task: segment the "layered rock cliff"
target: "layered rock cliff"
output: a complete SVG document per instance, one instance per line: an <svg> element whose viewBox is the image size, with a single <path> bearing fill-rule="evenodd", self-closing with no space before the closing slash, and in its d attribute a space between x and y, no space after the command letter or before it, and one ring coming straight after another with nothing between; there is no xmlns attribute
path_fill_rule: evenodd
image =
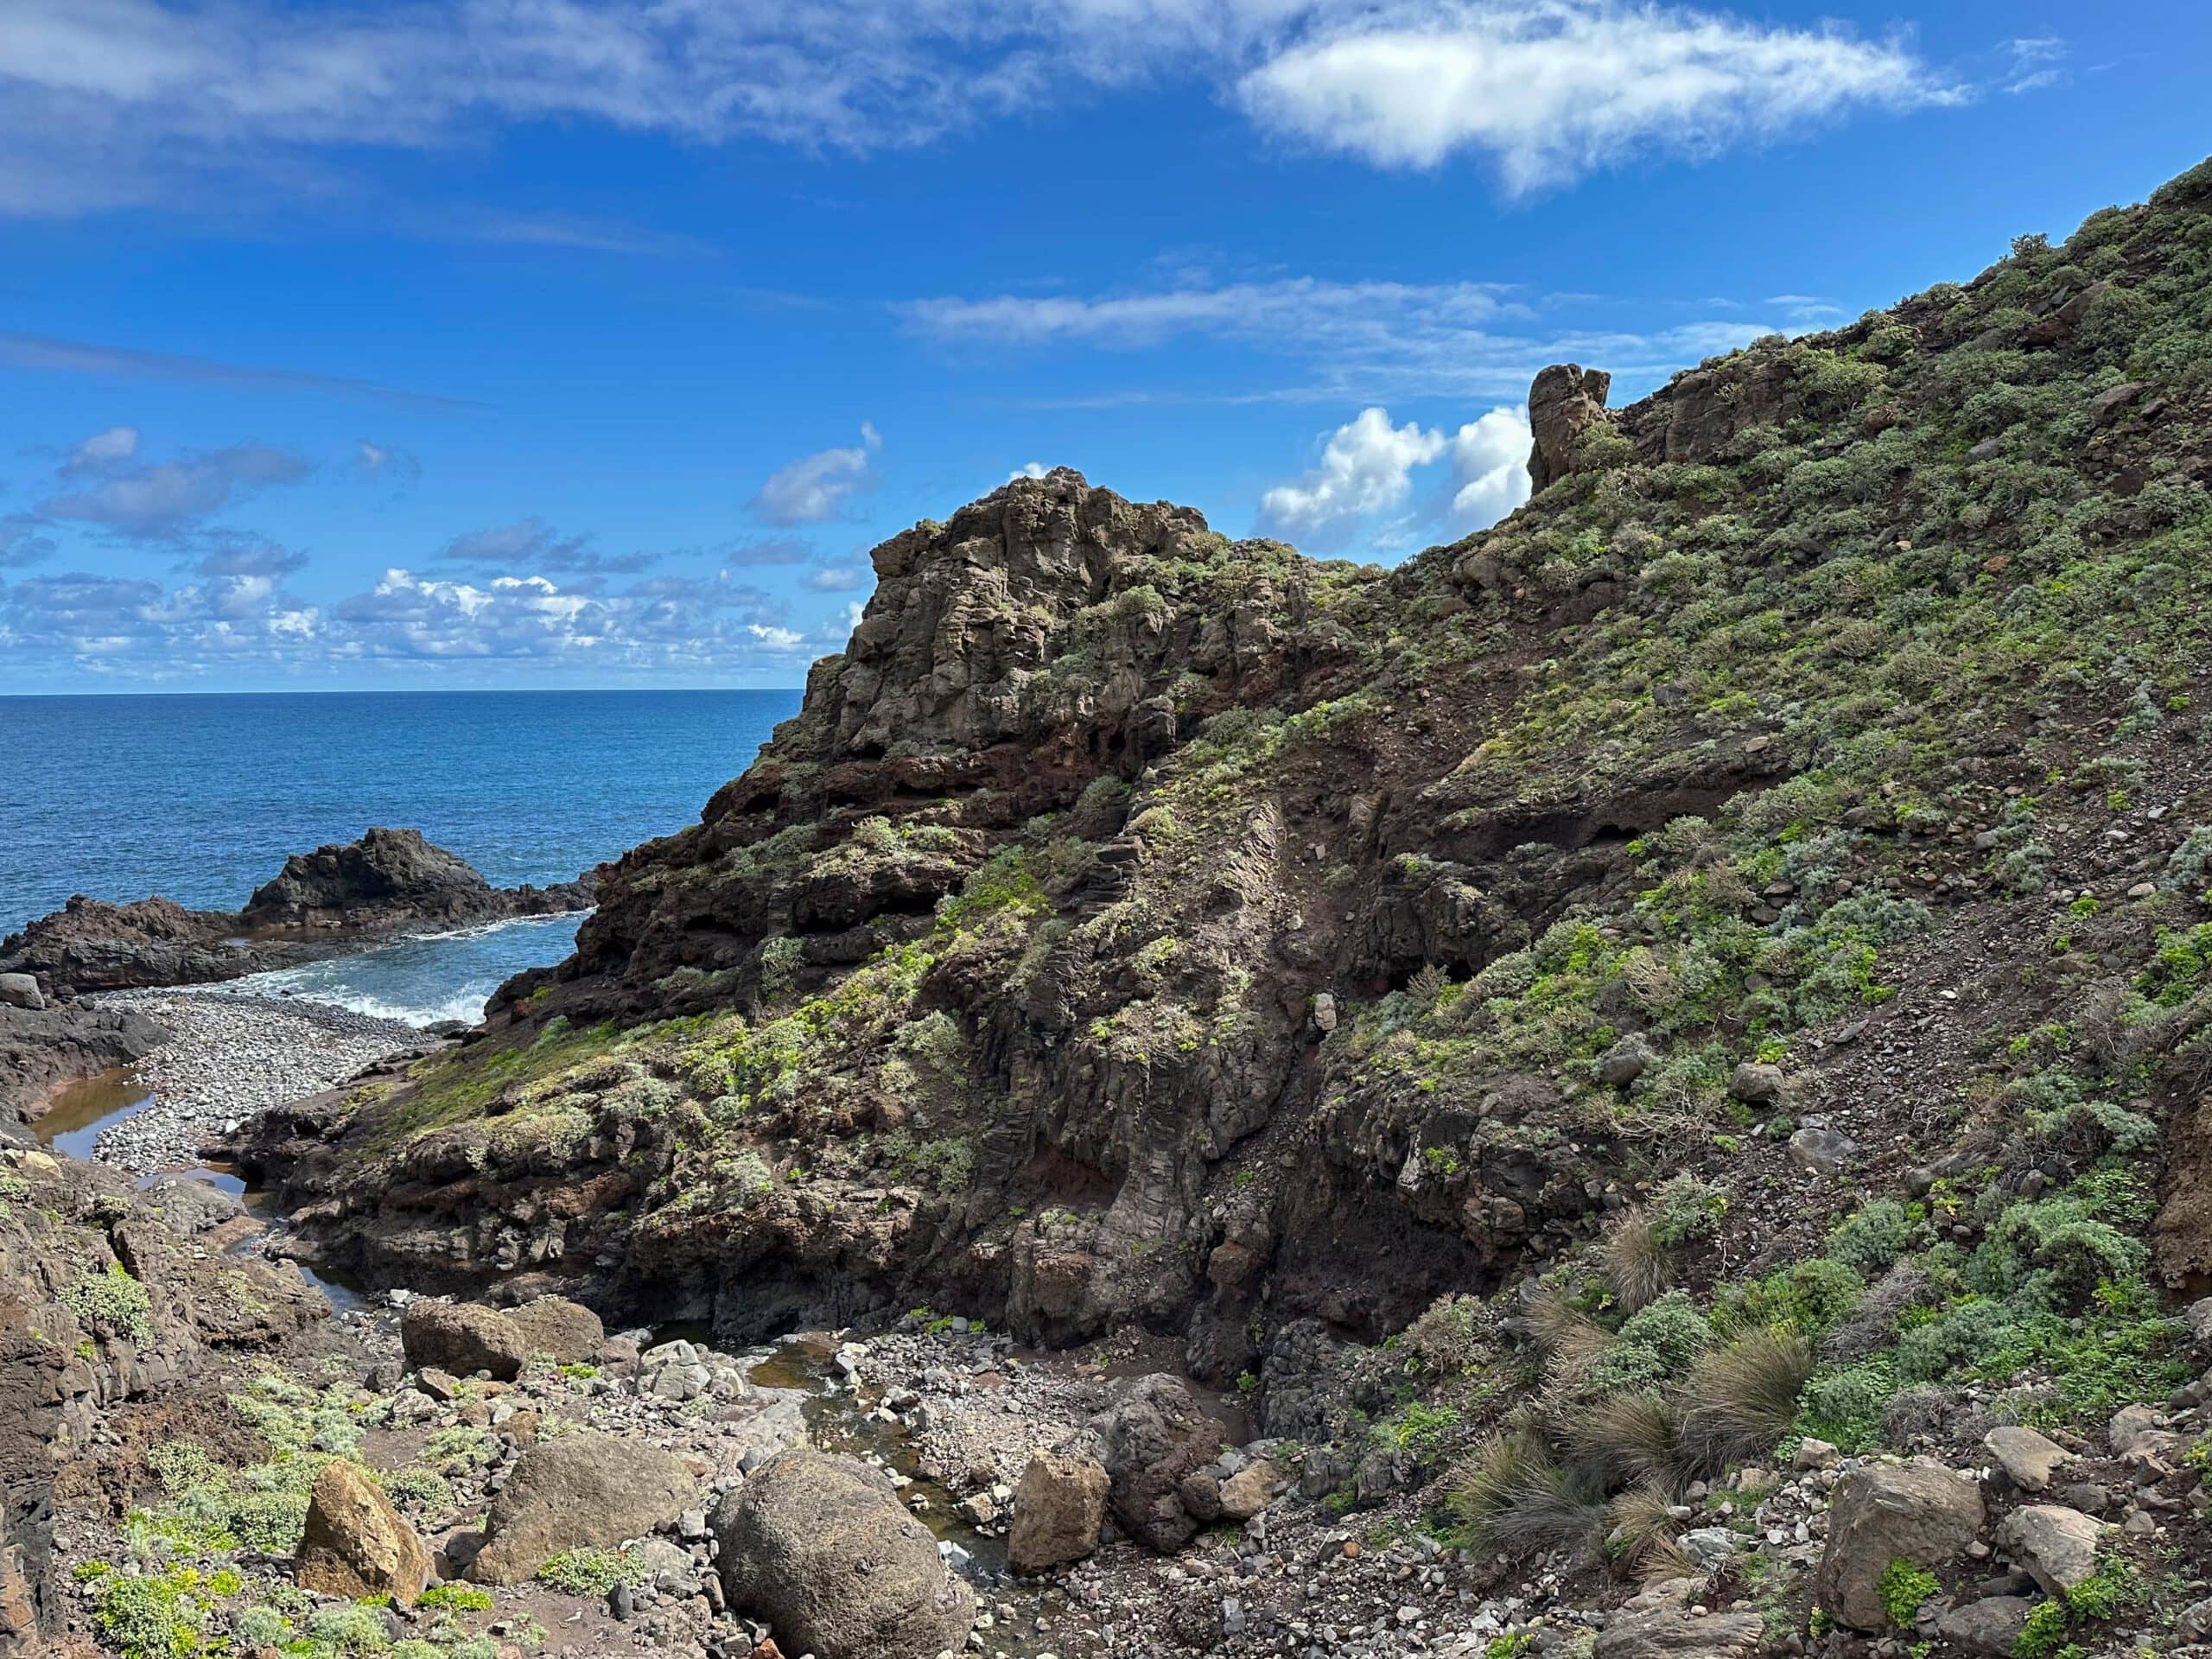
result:
<svg viewBox="0 0 2212 1659"><path fill-rule="evenodd" d="M1615 411L1602 373L1540 380L1535 499L1502 525L1383 571L1217 536L1190 510L1129 503L1068 470L1024 480L875 550L878 587L846 652L815 665L802 711L687 830L620 860L570 961L507 986L477 1040L412 1072L275 1116L245 1152L278 1179L311 1237L372 1278L562 1285L626 1314L702 1315L736 1336L932 1301L1060 1343L1133 1320L1180 1334L1202 1376L1255 1377L1276 1427L1326 1436L1341 1426L1308 1386L1344 1343L1378 1341L1453 1295L1506 1319L1505 1292L1577 1262L1623 1217L1673 1205L1667 1273L1700 1288L1801 1263L1869 1193L1964 1190L1970 1239L2041 1192L2090 1179L2119 1139L2164 1148L2132 1196L2072 1198L2097 1225L2149 1230L2160 1254L2113 1262L2130 1297L2212 1270L2193 1071L2211 790L2196 744L2208 499L2208 191L2202 168L2154 197L1824 336L1760 341Z"/></svg>

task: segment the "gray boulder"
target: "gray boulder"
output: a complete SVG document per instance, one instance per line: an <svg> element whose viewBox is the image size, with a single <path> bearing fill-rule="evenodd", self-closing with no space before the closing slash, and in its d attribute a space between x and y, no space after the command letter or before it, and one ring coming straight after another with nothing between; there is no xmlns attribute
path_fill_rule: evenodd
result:
<svg viewBox="0 0 2212 1659"><path fill-rule="evenodd" d="M1116 1518L1130 1535L1158 1552L1171 1553L1189 1541L1199 1525L1182 1502L1178 1488L1185 1477L1214 1460L1223 1439L1218 1424L1200 1413L1185 1384L1170 1376L1153 1375L1138 1379L1116 1405L1093 1417L1088 1427L1102 1448L1100 1460L1111 1479L1110 1503Z"/></svg>
<svg viewBox="0 0 2212 1659"><path fill-rule="evenodd" d="M1938 1633L1944 1640L1971 1652L1988 1656L1990 1659L2009 1659L2035 1604L2029 1597L1992 1596L1947 1610L1936 1620Z"/></svg>
<svg viewBox="0 0 2212 1659"><path fill-rule="evenodd" d="M1788 1154L1794 1162L1814 1173L1834 1177L1846 1173L1859 1160L1859 1145L1847 1135L1835 1129L1807 1128L1796 1130L1788 1141Z"/></svg>
<svg viewBox="0 0 2212 1659"><path fill-rule="evenodd" d="M0 1004L35 1012L43 1010L47 1005L36 979L32 974L22 972L0 973Z"/></svg>
<svg viewBox="0 0 2212 1659"><path fill-rule="evenodd" d="M901 1506L887 1476L855 1459L796 1448L775 1459L726 1495L712 1519L724 1592L732 1609L752 1611L769 1620L779 1649L829 1659L923 1659L964 1647L976 1613L972 1592L949 1572L929 1531Z"/></svg>
<svg viewBox="0 0 2212 1659"><path fill-rule="evenodd" d="M1985 1510L1978 1486L1941 1466L1865 1465L1850 1469L1837 1484L1831 1501L1829 1539L1814 1579L1815 1600L1832 1618L1856 1630L1875 1631L1889 1629L1890 1620L1879 1581L1892 1562L1900 1559L1928 1569L1945 1565L1976 1540L1985 1522Z"/></svg>
<svg viewBox="0 0 2212 1659"><path fill-rule="evenodd" d="M1596 1638L1592 1659L1743 1659L1761 1650L1764 1642L1764 1623L1757 1613L1693 1611L1700 1581L1676 1578L1655 1586L1633 1597L1613 1615Z"/></svg>
<svg viewBox="0 0 2212 1659"><path fill-rule="evenodd" d="M2018 1489L2035 1494L2048 1490L2054 1474L2072 1456L2065 1449L2034 1429L2018 1426L2002 1426L1990 1430L1984 1439L1984 1448Z"/></svg>
<svg viewBox="0 0 2212 1659"><path fill-rule="evenodd" d="M686 1466L672 1454L645 1443L595 1433L579 1433L535 1444L523 1453L489 1507L484 1546L469 1568L469 1577L485 1584L516 1584L528 1580L552 1556L573 1547L612 1548L673 1522L694 1500L694 1482Z"/></svg>
<svg viewBox="0 0 2212 1659"><path fill-rule="evenodd" d="M2024 1507L2006 1516L1999 1531L1998 1542L2050 1596L2063 1597L2094 1574L2100 1542L2105 1529L2096 1520L2075 1510L2060 1505L2041 1504Z"/></svg>

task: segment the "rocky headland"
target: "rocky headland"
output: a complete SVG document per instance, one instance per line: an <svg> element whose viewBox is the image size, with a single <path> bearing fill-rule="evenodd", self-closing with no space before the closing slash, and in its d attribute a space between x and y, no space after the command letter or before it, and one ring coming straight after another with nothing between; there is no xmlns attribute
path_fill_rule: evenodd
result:
<svg viewBox="0 0 2212 1659"><path fill-rule="evenodd" d="M571 958L504 986L477 1031L254 1114L226 1149L288 1230L256 1245L359 1275L375 1303L301 1332L257 1314L250 1368L194 1358L137 1387L136 1348L200 1301L142 1235L154 1198L22 1153L18 1179L88 1183L14 1208L16 1339L103 1452L59 1474L50 1435L10 1465L23 1600L45 1635L121 1653L495 1659L511 1650L924 1659L945 1652L1726 1659L2202 1653L2212 1630L2212 761L2203 712L2212 632L2212 162L2155 194L1827 334L1756 342L1618 410L1604 372L1560 365L1532 389L1534 499L1500 525L1385 571L1217 536L1189 509L1128 502L1069 470L1020 480L874 550L878 586L845 652L815 665L801 711L690 826L610 866Z"/></svg>

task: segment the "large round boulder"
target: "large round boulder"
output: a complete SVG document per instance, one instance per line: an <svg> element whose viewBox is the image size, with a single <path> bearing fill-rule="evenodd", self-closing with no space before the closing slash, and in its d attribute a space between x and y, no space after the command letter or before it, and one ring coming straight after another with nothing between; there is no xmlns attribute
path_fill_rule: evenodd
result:
<svg viewBox="0 0 2212 1659"><path fill-rule="evenodd" d="M401 1606L411 1605L424 1586L431 1567L429 1552L422 1539L398 1513L369 1472L359 1465L335 1459L318 1471L312 1484L303 1537L296 1559L295 1579L301 1588L350 1599L388 1595Z"/></svg>
<svg viewBox="0 0 2212 1659"><path fill-rule="evenodd" d="M499 1381L513 1381L532 1352L529 1335L510 1318L495 1310L474 1304L420 1300L410 1302L402 1315L401 1337L406 1360L411 1369L437 1368L464 1377L483 1370Z"/></svg>
<svg viewBox="0 0 2212 1659"><path fill-rule="evenodd" d="M811 1652L821 1659L923 1659L963 1648L976 1612L972 1592L949 1572L929 1531L903 1508L887 1476L852 1459L796 1447L773 1459L725 1496L713 1518L725 1595L730 1605L767 1618L779 1649L791 1654Z"/></svg>
<svg viewBox="0 0 2212 1659"><path fill-rule="evenodd" d="M695 1484L686 1466L674 1455L646 1444L597 1433L579 1433L535 1444L521 1455L487 1512L485 1543L468 1569L468 1576L485 1584L515 1584L529 1580L551 1556L575 1547L608 1548L651 1533L675 1519L692 1501Z"/></svg>
<svg viewBox="0 0 2212 1659"><path fill-rule="evenodd" d="M1157 1552L1173 1553L1189 1541L1201 1523L1183 1502L1179 1490L1183 1478L1214 1459L1224 1439L1220 1423L1201 1413L1185 1385L1173 1376L1156 1374L1137 1378L1117 1404L1093 1417L1088 1427L1102 1450L1101 1460L1110 1478L1110 1502L1116 1519L1128 1534Z"/></svg>
<svg viewBox="0 0 2212 1659"><path fill-rule="evenodd" d="M560 1296L543 1296L505 1313L508 1325L518 1331L529 1353L544 1353L561 1363L583 1363L595 1359L607 1338L600 1317L581 1304Z"/></svg>

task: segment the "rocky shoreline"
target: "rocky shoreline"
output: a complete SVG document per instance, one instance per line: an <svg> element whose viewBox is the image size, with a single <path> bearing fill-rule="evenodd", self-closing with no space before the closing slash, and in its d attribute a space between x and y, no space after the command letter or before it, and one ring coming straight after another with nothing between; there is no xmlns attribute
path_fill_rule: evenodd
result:
<svg viewBox="0 0 2212 1659"><path fill-rule="evenodd" d="M135 1064L135 1075L151 1096L149 1105L101 1130L96 1154L99 1160L141 1176L198 1164L209 1144L259 1111L336 1085L378 1061L435 1046L417 1027L304 1000L257 997L219 991L174 989L109 993L86 999L94 1007L143 1016L168 1031L168 1039Z"/></svg>

